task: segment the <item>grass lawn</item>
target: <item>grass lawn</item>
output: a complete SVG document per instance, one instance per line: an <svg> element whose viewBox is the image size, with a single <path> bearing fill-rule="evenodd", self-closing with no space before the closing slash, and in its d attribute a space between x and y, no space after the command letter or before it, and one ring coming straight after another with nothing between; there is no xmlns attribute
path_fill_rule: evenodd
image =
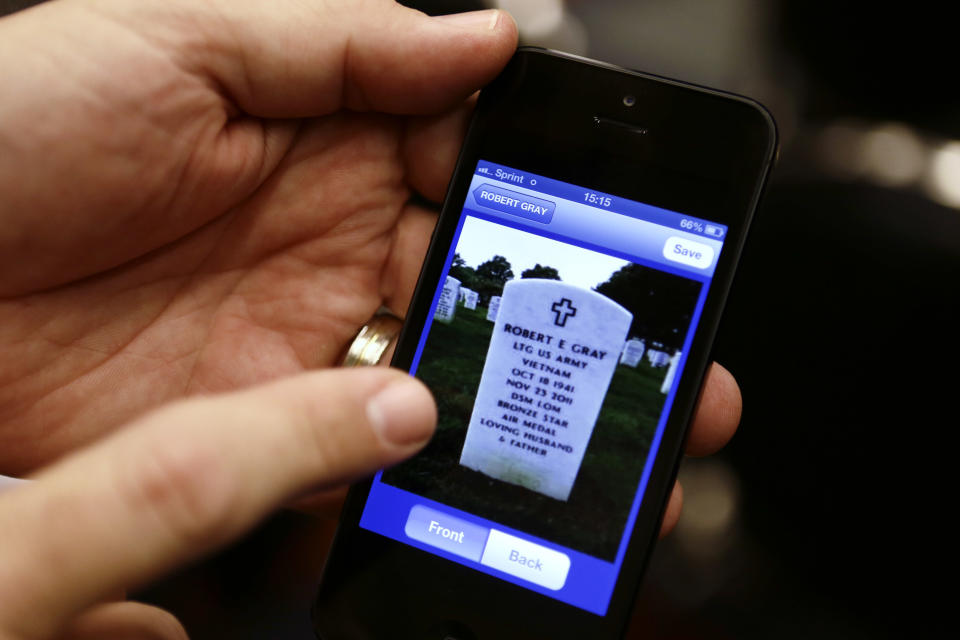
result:
<svg viewBox="0 0 960 640"><path fill-rule="evenodd" d="M617 366L569 500L564 502L462 467L458 463L494 324L486 320L486 308L470 310L458 304L454 321L448 325L434 321L416 375L433 390L439 409L438 431L422 454L387 471L382 478L387 483L502 524L606 560L614 560L665 397L659 390L667 369L652 369L645 359L636 368Z"/></svg>

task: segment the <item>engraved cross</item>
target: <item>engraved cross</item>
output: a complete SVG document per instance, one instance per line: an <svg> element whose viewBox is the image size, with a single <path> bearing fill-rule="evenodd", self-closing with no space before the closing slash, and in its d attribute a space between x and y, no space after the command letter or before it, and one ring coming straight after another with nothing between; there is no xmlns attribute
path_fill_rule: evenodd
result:
<svg viewBox="0 0 960 640"><path fill-rule="evenodd" d="M572 304L571 300L563 297L560 301L554 302L551 308L556 315L555 321L554 321L557 326L564 327L568 318L575 316L577 309Z"/></svg>

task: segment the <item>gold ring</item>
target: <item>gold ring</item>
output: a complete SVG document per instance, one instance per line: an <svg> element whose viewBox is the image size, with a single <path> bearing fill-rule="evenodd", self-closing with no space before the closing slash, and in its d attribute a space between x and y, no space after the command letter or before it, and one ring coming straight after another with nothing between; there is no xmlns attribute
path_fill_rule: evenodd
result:
<svg viewBox="0 0 960 640"><path fill-rule="evenodd" d="M369 366L378 364L391 343L398 335L403 324L401 320L392 314L384 313L375 316L366 324L362 327L350 345L341 363L342 367Z"/></svg>

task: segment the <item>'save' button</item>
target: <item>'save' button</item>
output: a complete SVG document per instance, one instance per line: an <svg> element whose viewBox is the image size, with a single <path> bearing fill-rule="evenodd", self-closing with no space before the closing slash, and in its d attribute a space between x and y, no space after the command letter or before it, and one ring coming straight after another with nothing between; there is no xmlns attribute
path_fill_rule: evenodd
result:
<svg viewBox="0 0 960 640"><path fill-rule="evenodd" d="M680 263L699 269L706 269L712 264L715 254L714 250L711 246L684 238L672 236L664 244L662 255L668 260Z"/></svg>
<svg viewBox="0 0 960 640"><path fill-rule="evenodd" d="M564 586L570 567L570 558L562 553L507 534L491 528L480 563L552 590L559 590Z"/></svg>

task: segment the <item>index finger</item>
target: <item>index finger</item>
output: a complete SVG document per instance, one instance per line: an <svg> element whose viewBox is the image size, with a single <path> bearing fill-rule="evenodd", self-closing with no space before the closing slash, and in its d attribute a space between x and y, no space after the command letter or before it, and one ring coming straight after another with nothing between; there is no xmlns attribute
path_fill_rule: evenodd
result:
<svg viewBox="0 0 960 640"><path fill-rule="evenodd" d="M693 456L704 456L712 454L719 450L732 438L738 427L742 411L742 400L739 386L731 373L717 362L713 362L707 372L703 389L687 438L686 453Z"/></svg>
<svg viewBox="0 0 960 640"><path fill-rule="evenodd" d="M0 496L0 638L51 638L85 608L122 588L138 585L236 536L286 500L311 488L330 486L396 462L417 450L431 433L436 410L421 383L393 369L369 368L316 372L250 391L185 402L155 413L109 439L52 467L33 483Z"/></svg>

